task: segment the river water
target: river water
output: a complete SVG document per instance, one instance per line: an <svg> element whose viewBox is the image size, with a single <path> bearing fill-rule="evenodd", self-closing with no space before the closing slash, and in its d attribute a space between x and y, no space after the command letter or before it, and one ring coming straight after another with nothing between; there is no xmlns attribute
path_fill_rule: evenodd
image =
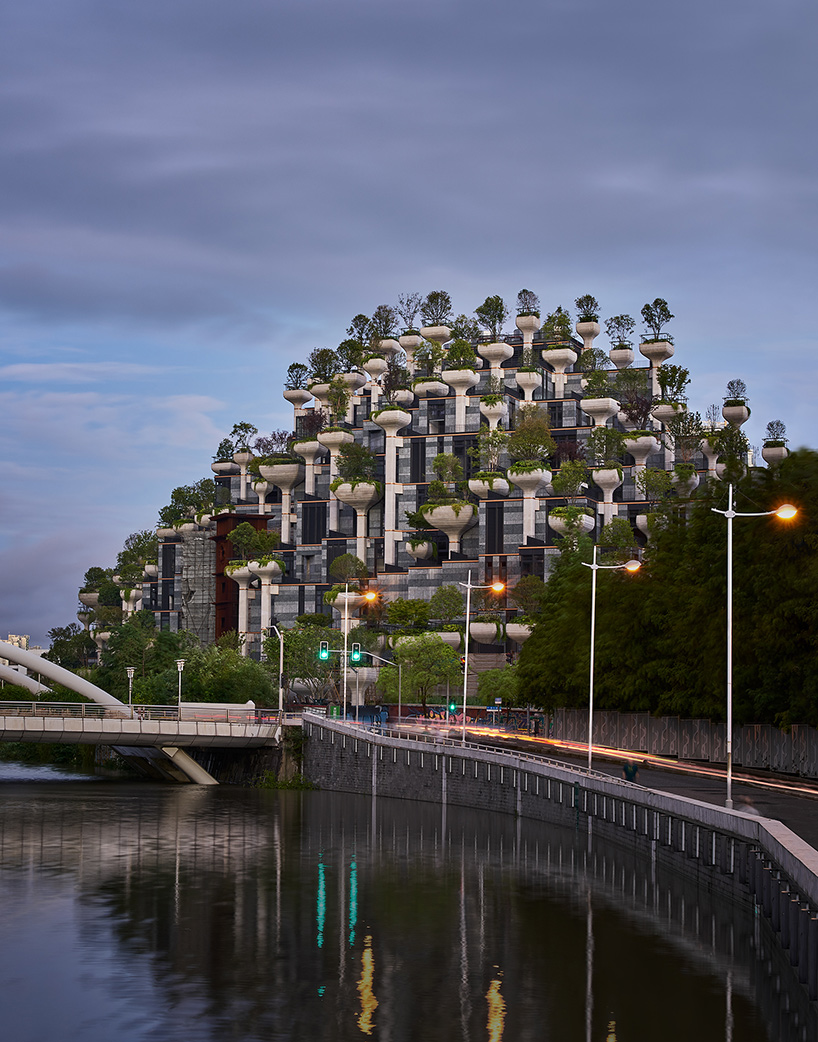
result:
<svg viewBox="0 0 818 1042"><path fill-rule="evenodd" d="M11 1042L167 1042L388 1039L397 1042L519 1042L545 1040L748 1042L812 1038L802 996L786 996L787 977L766 947L751 911L706 895L647 861L587 835L587 824L568 829L413 803L320 792L284 792L117 783L41 768L0 764L0 876L4 906L0 922L0 1032Z"/></svg>

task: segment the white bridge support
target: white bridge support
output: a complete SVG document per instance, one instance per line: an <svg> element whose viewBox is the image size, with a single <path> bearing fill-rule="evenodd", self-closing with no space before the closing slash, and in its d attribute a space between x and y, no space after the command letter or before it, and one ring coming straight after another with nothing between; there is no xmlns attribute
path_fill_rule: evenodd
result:
<svg viewBox="0 0 818 1042"><path fill-rule="evenodd" d="M34 694L48 693L50 689L33 678L24 672L19 672L10 666L0 664L0 679L6 683L18 686L24 688Z"/></svg>
<svg viewBox="0 0 818 1042"><path fill-rule="evenodd" d="M109 693L68 670L37 655L0 640L0 657L22 666L28 670L54 681L94 702L109 707L118 707L124 716L130 716L128 707ZM187 754L173 746L164 747L158 746L152 751L136 748L112 746L120 755L132 761L138 769L140 760L149 760L153 768L147 773L161 773L170 781L184 780L198 784L218 784L214 778L202 768Z"/></svg>

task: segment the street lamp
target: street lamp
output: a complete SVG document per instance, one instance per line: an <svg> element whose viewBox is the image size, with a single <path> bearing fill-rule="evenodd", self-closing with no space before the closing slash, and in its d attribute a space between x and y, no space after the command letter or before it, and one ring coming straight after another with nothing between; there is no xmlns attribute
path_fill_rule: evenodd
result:
<svg viewBox="0 0 818 1042"><path fill-rule="evenodd" d="M738 517L753 517L776 516L782 520L791 520L797 515L797 509L789 504L785 504L775 510L759 512L738 512L733 509L733 486L731 482L728 486L728 510L710 509L714 512L721 514L727 519L728 525L727 550L727 685L726 698L727 704L726 743L727 765L727 787L725 805L726 809L733 809L732 795L732 678L733 580L733 518Z"/></svg>
<svg viewBox="0 0 818 1042"><path fill-rule="evenodd" d="M181 658L176 660L176 665L178 672L178 711L179 719L181 720L182 689L182 673L185 663L184 659Z"/></svg>
<svg viewBox="0 0 818 1042"><path fill-rule="evenodd" d="M472 589L490 589L499 594L505 590L505 584L499 581L488 585L471 584L471 571L469 570L466 583L461 582L458 584L467 588L465 628L465 645L464 664L462 741L465 745L466 735L467 687L468 679L469 635L470 600Z"/></svg>
<svg viewBox="0 0 818 1042"><path fill-rule="evenodd" d="M126 667L126 671L128 680L128 692L130 716L133 718L132 690L135 671L135 667Z"/></svg>
<svg viewBox="0 0 818 1042"><path fill-rule="evenodd" d="M633 574L642 566L638 560L631 560L621 565L601 565L597 563L597 544L593 545L593 563L581 562L584 566L592 568L592 585L590 639L589 699L588 746L588 768L590 772L592 765L593 731L594 674L595 656L595 628L597 571L601 569L610 570L625 570Z"/></svg>
<svg viewBox="0 0 818 1042"><path fill-rule="evenodd" d="M279 640L280 647L279 668L279 713L283 713L283 681L284 659L284 641L283 634L274 623L270 626L275 632Z"/></svg>
<svg viewBox="0 0 818 1042"><path fill-rule="evenodd" d="M343 672L343 719L346 720L347 694L348 654L349 607L349 582L345 581L344 627ZM368 590L363 595L365 600L371 603L376 599L377 595L376 591Z"/></svg>

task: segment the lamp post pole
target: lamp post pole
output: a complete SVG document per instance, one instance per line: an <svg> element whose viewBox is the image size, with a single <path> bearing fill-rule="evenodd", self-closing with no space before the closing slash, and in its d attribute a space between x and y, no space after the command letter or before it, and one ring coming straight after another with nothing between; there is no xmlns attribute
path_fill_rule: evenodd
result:
<svg viewBox="0 0 818 1042"><path fill-rule="evenodd" d="M128 687L129 709L131 718L133 718L133 708L132 695L133 681L135 673L135 667L126 667L126 671L128 679Z"/></svg>
<svg viewBox="0 0 818 1042"><path fill-rule="evenodd" d="M632 560L620 565L602 565L597 563L597 544L594 544L592 563L582 562L580 563L592 570L591 613L590 632L589 703L588 738L588 771L592 769L593 735L593 715L595 671L595 630L596 608L597 573L599 569L610 570L626 570L633 573L641 567L639 560Z"/></svg>
<svg viewBox="0 0 818 1042"><path fill-rule="evenodd" d="M283 713L283 707L284 703L283 696L283 681L284 659L284 639L283 634L274 623L271 627L275 632L278 638L280 647L279 664L279 714Z"/></svg>
<svg viewBox="0 0 818 1042"><path fill-rule="evenodd" d="M186 660L179 658L181 659L176 660L176 664L178 673L178 716L181 721L182 690L182 674Z"/></svg>
<svg viewBox="0 0 818 1042"><path fill-rule="evenodd" d="M499 594L505 589L505 584L500 582L486 585L472 585L471 580L471 569L467 574L467 582L458 584L467 588L466 607L465 630L464 639L465 643L463 685L463 710L462 733L461 741L465 746L466 734L467 691L468 679L470 605L471 589L490 589Z"/></svg>
<svg viewBox="0 0 818 1042"><path fill-rule="evenodd" d="M733 483L728 484L728 510L720 510L714 507L710 510L727 518L727 651L726 716L726 794L725 805L726 809L733 809L732 792L732 732L733 710L733 518L738 517L753 517L776 516L783 520L792 520L798 512L791 504L785 504L775 510L758 512L736 512L733 507Z"/></svg>
<svg viewBox="0 0 818 1042"><path fill-rule="evenodd" d="M349 585L348 580L345 584L344 626L343 673L343 719L346 720L347 704L347 678L348 656L348 624L349 598L348 600Z"/></svg>

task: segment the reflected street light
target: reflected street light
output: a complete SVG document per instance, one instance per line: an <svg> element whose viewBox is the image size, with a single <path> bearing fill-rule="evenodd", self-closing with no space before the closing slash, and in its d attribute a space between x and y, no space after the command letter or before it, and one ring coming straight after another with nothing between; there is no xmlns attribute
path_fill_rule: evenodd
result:
<svg viewBox="0 0 818 1042"><path fill-rule="evenodd" d="M471 580L471 570L469 570L466 583L461 582L458 584L467 588L465 628L465 645L464 664L463 699L462 744L465 744L466 734L467 690L468 676L470 605L471 591L474 589L491 590L499 594L505 590L505 584L499 581L488 585L472 585Z"/></svg>
<svg viewBox="0 0 818 1042"><path fill-rule="evenodd" d="M179 719L181 720L182 689L182 673L185 664L185 660L180 658L176 660L176 664L178 672L178 711Z"/></svg>
<svg viewBox="0 0 818 1042"><path fill-rule="evenodd" d="M638 560L631 560L621 565L601 565L597 563L597 544L593 545L593 563L581 562L582 565L592 569L592 587L591 610L590 639L589 699L588 744L588 768L590 772L592 765L593 733L594 674L595 654L595 631L597 571L601 569L608 570L625 570L634 574L642 565Z"/></svg>
<svg viewBox="0 0 818 1042"><path fill-rule="evenodd" d="M728 510L710 509L726 517L728 524L727 553L727 684L726 699L727 703L726 744L727 772L727 787L725 805L726 809L733 809L732 793L732 692L733 594L733 518L738 517L755 517L776 516L782 520L792 520L798 513L797 508L789 504L784 504L775 510L759 512L738 512L733 509L733 483L728 484Z"/></svg>

